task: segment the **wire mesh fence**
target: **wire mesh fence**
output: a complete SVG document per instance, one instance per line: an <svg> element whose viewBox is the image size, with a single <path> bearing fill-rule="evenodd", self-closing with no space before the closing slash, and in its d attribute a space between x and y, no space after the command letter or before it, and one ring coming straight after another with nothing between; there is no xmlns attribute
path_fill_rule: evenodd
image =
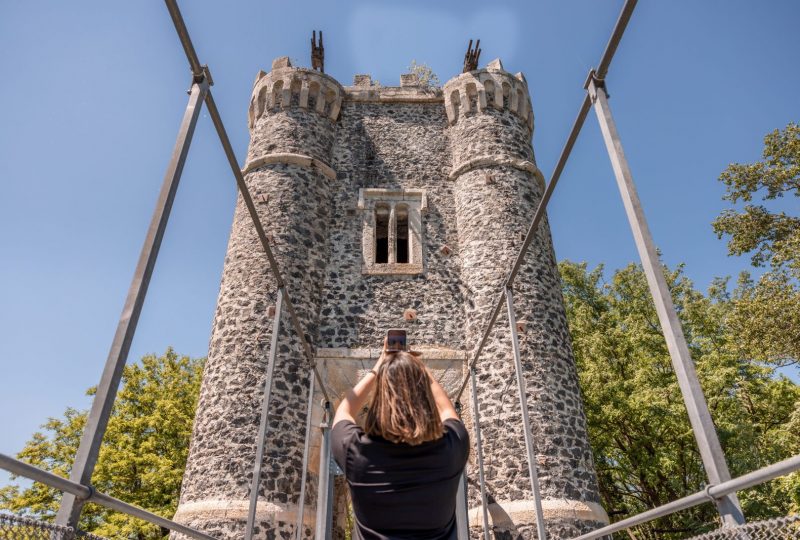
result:
<svg viewBox="0 0 800 540"><path fill-rule="evenodd" d="M687 540L800 540L800 514L753 522L738 526L722 528L693 537Z"/></svg>
<svg viewBox="0 0 800 540"><path fill-rule="evenodd" d="M74 540L78 539L85 540L107 540L102 537L81 531L75 532L72 527L59 526L46 522L26 517L10 514L0 513L0 540Z"/></svg>

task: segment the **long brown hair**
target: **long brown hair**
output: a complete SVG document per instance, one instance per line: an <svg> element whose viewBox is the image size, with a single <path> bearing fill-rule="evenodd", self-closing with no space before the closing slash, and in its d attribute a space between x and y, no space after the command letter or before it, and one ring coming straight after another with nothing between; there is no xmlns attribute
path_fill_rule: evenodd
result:
<svg viewBox="0 0 800 540"><path fill-rule="evenodd" d="M365 431L370 435L376 435L395 443L404 443L415 445L440 438L443 434L443 426L435 402L428 373L425 367L417 356L407 352L388 353L377 373L376 387L366 416Z"/></svg>

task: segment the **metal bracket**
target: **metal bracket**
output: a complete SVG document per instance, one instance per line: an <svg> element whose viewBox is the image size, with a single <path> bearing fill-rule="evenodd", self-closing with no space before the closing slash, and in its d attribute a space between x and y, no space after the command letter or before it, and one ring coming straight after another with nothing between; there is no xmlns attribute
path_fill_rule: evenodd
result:
<svg viewBox="0 0 800 540"><path fill-rule="evenodd" d="M595 70L593 67L589 72L583 86L589 93L592 103L596 102L596 88L602 88L606 93L606 98L611 97L607 90L606 84L604 78L598 78Z"/></svg>
<svg viewBox="0 0 800 540"><path fill-rule="evenodd" d="M714 504L716 505L718 503L718 499L711 495L709 490L716 486L712 483L709 484L704 487L703 491L704 495Z"/></svg>
<svg viewBox="0 0 800 540"><path fill-rule="evenodd" d="M88 494L84 497L76 496L76 499L78 499L82 501L88 501L92 499L95 495L96 494L96 490L93 485L89 484L88 484L84 486L89 490Z"/></svg>
<svg viewBox="0 0 800 540"><path fill-rule="evenodd" d="M214 83L208 65L202 65L201 68L202 70L200 74L192 74L192 84L200 84L205 81L210 88ZM191 94L191 86L187 93Z"/></svg>

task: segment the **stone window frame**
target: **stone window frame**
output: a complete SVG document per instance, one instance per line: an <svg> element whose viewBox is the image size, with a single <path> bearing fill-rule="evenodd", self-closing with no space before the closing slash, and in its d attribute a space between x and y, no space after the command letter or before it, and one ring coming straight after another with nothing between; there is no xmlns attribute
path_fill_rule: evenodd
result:
<svg viewBox="0 0 800 540"><path fill-rule="evenodd" d="M358 199L358 208L361 212L362 220L362 275L414 275L423 273L423 253L422 214L427 211L427 196L424 189L396 189L360 188ZM375 210L378 205L386 205L390 208L389 229L389 263L376 263L376 227ZM400 205L406 205L408 216L408 263L397 263L395 250L396 226L396 208Z"/></svg>

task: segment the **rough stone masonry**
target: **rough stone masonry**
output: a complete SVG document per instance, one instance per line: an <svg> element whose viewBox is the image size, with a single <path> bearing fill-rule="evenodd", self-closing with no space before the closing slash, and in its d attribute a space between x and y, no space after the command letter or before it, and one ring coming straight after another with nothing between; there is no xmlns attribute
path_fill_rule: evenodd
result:
<svg viewBox="0 0 800 540"><path fill-rule="evenodd" d="M451 393L457 389L545 187L531 147L533 115L525 76L506 72L499 60L451 79L442 89L421 86L414 75L403 75L399 88L374 85L368 76L356 75L354 86L344 87L327 74L292 66L287 58L278 58L269 73L258 73L249 109L251 141L244 173L328 390L337 398L373 365L387 328L407 328L409 339ZM175 519L224 539L243 538L277 288L241 198L234 216L187 467ZM549 228L545 219L513 288L547 531L551 538L568 538L608 522L601 506ZM308 396L310 367L284 315L278 345L266 449L259 486L257 538L292 538L297 517L308 399L314 403L303 537L313 537L322 395ZM491 526L495 538L535 538L535 521L507 319L501 315L478 363L477 380ZM473 447L468 470L471 537L479 538L482 522L470 397L464 395L464 419L472 433ZM337 480L335 537L343 537L347 510L345 485Z"/></svg>

